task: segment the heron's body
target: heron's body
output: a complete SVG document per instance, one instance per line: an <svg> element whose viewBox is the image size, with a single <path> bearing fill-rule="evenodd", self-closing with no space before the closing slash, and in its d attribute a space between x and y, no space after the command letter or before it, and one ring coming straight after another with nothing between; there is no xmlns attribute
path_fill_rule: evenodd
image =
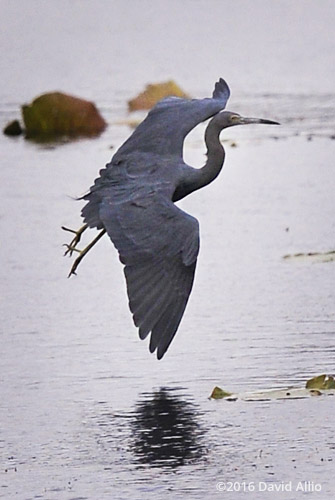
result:
<svg viewBox="0 0 335 500"><path fill-rule="evenodd" d="M221 170L224 160L224 150L219 140L220 131L225 127L244 123L274 123L264 120L244 119L235 113L220 112L225 106L230 94L227 84L221 79L217 82L212 98L189 100L168 97L156 105L127 141L123 144L83 198L88 202L82 210L82 216L89 227L105 230L118 250L121 262L125 265L125 273L130 308L141 339L150 334L150 352L157 350L157 358L163 357L175 334L185 309L191 291L199 248L199 228L197 220L177 207L174 203L196 190L212 182ZM196 125L214 115L206 130L207 162L203 168L196 169L183 162L183 145L185 137Z"/></svg>

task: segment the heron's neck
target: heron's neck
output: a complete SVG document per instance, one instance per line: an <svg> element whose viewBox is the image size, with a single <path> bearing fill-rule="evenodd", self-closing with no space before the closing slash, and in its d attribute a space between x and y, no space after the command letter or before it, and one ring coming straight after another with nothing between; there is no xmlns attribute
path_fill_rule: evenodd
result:
<svg viewBox="0 0 335 500"><path fill-rule="evenodd" d="M223 166L225 157L225 152L223 147L220 142L219 138L222 128L218 126L215 120L212 120L207 127L205 133L205 143L207 147L207 159L206 163L199 171L199 176L198 180L199 184L198 189L211 183L219 174Z"/></svg>
<svg viewBox="0 0 335 500"><path fill-rule="evenodd" d="M205 165L199 169L192 169L192 175L188 170L187 174L187 178L182 180L182 181L175 191L173 197L173 201L178 201L191 193L211 183L219 174L223 166L225 156L225 152L220 142L219 138L222 127L216 121L214 117L207 127L205 133L205 143L207 147L207 160Z"/></svg>

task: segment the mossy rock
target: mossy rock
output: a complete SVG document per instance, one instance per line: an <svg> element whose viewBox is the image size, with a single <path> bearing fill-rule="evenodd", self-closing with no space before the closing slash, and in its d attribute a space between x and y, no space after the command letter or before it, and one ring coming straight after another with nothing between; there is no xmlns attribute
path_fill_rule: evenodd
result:
<svg viewBox="0 0 335 500"><path fill-rule="evenodd" d="M172 96L186 98L190 97L172 80L166 82L155 84L151 84L147 85L146 89L136 97L129 101L128 102L129 111L133 111L145 109L150 109L160 100L165 97Z"/></svg>
<svg viewBox="0 0 335 500"><path fill-rule="evenodd" d="M26 133L26 138L39 139L51 139L64 136L71 137L85 136L87 137L99 135L106 127L106 123L93 103L76 97L57 92L40 95L29 105L22 106L22 110Z"/></svg>

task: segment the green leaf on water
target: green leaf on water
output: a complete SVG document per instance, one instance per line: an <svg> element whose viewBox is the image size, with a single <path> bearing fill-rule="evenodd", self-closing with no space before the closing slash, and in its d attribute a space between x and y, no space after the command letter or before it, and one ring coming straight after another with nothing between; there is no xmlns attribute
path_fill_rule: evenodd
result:
<svg viewBox="0 0 335 500"><path fill-rule="evenodd" d="M335 389L335 381L333 377L323 374L312 378L307 381L306 386L307 389L317 389L326 390Z"/></svg>
<svg viewBox="0 0 335 500"><path fill-rule="evenodd" d="M227 392L216 386L213 390L210 397L212 399L223 399L223 398L231 396L232 393L228 392Z"/></svg>
<svg viewBox="0 0 335 500"><path fill-rule="evenodd" d="M325 389L329 390L334 389L335 389L335 381L333 377L331 376L329 376L327 380L325 382Z"/></svg>
<svg viewBox="0 0 335 500"><path fill-rule="evenodd" d="M322 388L326 377L325 373L321 375L317 376L310 379L306 382L306 388L311 389L315 388L319 389Z"/></svg>

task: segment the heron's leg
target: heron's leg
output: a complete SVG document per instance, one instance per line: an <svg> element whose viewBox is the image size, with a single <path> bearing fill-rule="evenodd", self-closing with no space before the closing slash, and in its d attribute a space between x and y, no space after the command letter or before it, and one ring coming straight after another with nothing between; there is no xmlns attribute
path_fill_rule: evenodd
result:
<svg viewBox="0 0 335 500"><path fill-rule="evenodd" d="M76 247L79 242L84 231L88 228L88 224L85 224L76 231L72 229L62 226L63 231L67 231L75 234L75 236L69 244L66 244L62 245L67 247L67 249L64 255L70 254L69 255L71 257L74 251L80 252L79 251Z"/></svg>
<svg viewBox="0 0 335 500"><path fill-rule="evenodd" d="M89 251L100 239L106 232L106 229L102 229L99 233L83 250L79 252L79 255L75 260L71 268L70 272L68 276L69 278L72 274L76 275L76 270L81 261L84 257ZM78 251L77 249L74 250Z"/></svg>

